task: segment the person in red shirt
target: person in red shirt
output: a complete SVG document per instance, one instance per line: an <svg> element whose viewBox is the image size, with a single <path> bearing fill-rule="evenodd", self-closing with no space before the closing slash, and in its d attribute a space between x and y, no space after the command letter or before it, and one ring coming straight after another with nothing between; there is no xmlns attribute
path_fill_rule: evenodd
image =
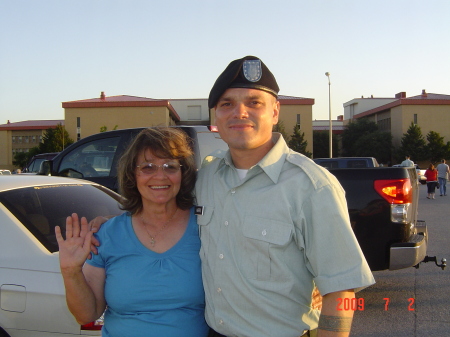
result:
<svg viewBox="0 0 450 337"><path fill-rule="evenodd" d="M437 185L437 173L438 173L433 164L430 163L430 164L424 175L426 176L427 180L427 185L428 193L427 198L430 199L435 199L435 189Z"/></svg>

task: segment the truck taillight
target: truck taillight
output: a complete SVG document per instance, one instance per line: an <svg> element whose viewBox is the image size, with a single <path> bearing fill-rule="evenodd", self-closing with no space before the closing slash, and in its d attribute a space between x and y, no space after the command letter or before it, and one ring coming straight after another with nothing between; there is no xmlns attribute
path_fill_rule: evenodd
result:
<svg viewBox="0 0 450 337"><path fill-rule="evenodd" d="M412 187L410 179L397 179L395 180L376 180L374 183L374 187L377 192L386 200L391 204L406 204L412 202Z"/></svg>
<svg viewBox="0 0 450 337"><path fill-rule="evenodd" d="M208 126L209 130L212 132L218 132L218 127L213 125L209 125L211 126Z"/></svg>
<svg viewBox="0 0 450 337"><path fill-rule="evenodd" d="M81 330L101 330L103 326L103 316L97 320L87 324L81 326Z"/></svg>

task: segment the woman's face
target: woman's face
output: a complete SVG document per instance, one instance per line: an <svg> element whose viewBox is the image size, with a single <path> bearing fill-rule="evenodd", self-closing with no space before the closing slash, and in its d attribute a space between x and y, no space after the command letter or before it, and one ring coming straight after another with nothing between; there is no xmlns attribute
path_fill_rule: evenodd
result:
<svg viewBox="0 0 450 337"><path fill-rule="evenodd" d="M176 201L176 197L180 190L182 174L181 169L175 172L166 172L170 170L163 170L162 164L173 164L172 167L178 167L179 161L175 159L164 159L155 156L149 148L140 153L137 159L136 165L145 166L145 163L151 163L158 166L156 172L145 173L138 167L135 168L135 174L137 187L142 199L144 206L146 203L161 204L165 204Z"/></svg>

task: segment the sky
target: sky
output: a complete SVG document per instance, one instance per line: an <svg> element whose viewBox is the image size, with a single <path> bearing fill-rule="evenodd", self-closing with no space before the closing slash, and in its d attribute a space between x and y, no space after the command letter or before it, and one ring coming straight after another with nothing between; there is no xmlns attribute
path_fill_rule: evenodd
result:
<svg viewBox="0 0 450 337"><path fill-rule="evenodd" d="M207 98L214 82L230 61L249 55L259 56L275 75L282 95L314 98L313 119L328 119L330 88L332 119L344 113L343 104L355 98L374 96L393 98L396 93L404 91L408 97L418 95L425 89L429 93L450 94L450 0L418 0L276 0L76 0L0 0L0 124L30 120L65 119L61 102L97 98L103 90L107 96L126 95L162 99ZM330 87L325 73L330 72Z"/></svg>

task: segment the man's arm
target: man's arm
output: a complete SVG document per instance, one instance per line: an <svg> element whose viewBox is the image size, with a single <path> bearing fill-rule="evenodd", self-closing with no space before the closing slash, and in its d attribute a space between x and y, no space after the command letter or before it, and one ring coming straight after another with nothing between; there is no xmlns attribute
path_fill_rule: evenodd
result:
<svg viewBox="0 0 450 337"><path fill-rule="evenodd" d="M318 333L318 337L348 337L350 334L351 327L354 310L344 310L343 306L338 305L346 298L351 302L355 295L353 290L345 290L347 291L342 291L330 293L323 296L323 304L321 314L319 320Z"/></svg>

